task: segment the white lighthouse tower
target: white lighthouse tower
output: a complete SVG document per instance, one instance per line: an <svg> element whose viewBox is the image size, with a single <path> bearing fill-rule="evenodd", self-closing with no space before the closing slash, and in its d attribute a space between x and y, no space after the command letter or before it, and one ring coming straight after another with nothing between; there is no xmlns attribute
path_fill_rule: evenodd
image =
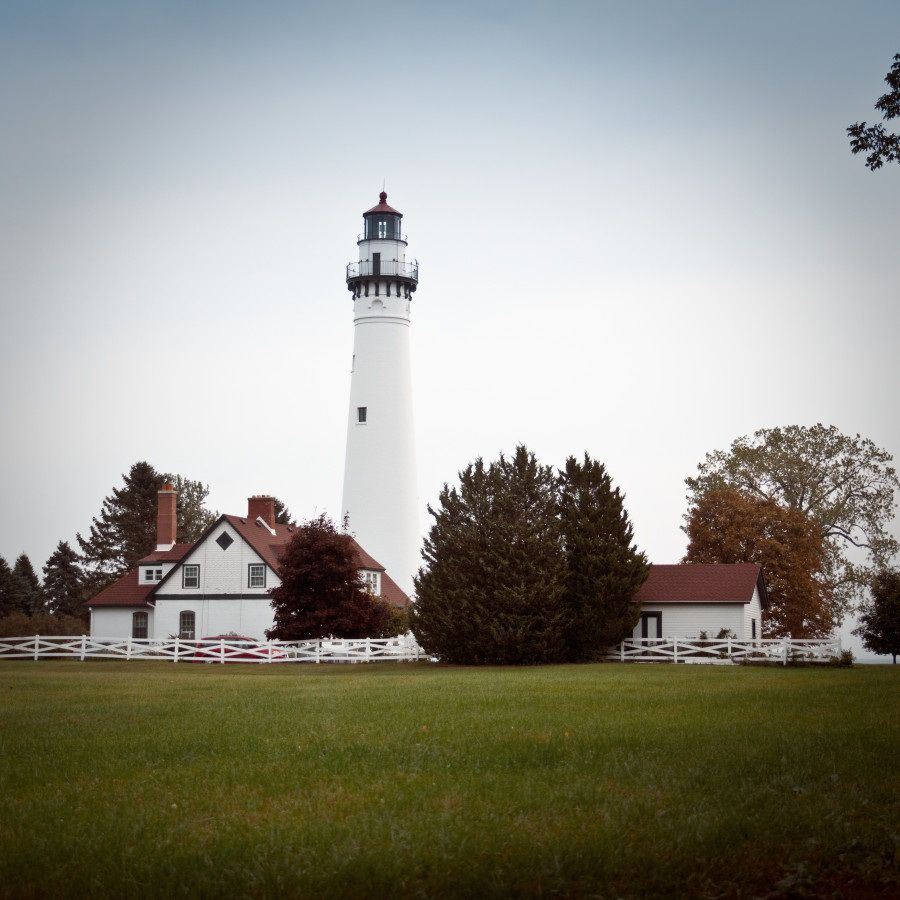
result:
<svg viewBox="0 0 900 900"><path fill-rule="evenodd" d="M406 593L412 595L413 577L421 563L409 335L411 297L418 283L418 262L406 262L407 239L401 232L402 214L387 204L387 193L381 192L378 204L363 214L364 230L358 239L359 261L347 265L347 288L352 292L354 313L354 341L342 508L360 545L379 562Z"/></svg>

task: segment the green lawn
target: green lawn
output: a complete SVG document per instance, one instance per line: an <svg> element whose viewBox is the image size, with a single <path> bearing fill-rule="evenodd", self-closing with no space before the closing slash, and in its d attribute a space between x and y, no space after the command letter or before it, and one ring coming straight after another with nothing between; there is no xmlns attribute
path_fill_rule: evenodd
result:
<svg viewBox="0 0 900 900"><path fill-rule="evenodd" d="M18 661L0 663L0 896L424 897L897 897L900 854L900 670L893 667L816 668L601 665L513 669L453 669L424 664L236 666Z"/></svg>

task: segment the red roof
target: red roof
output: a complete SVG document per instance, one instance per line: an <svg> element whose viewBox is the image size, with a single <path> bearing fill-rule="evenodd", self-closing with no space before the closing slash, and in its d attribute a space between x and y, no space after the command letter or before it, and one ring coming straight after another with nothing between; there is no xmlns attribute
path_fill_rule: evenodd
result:
<svg viewBox="0 0 900 900"><path fill-rule="evenodd" d="M176 562L181 560L189 551L194 545L190 543L175 543L171 549L164 551L155 551L139 560L139 564L165 561Z"/></svg>
<svg viewBox="0 0 900 900"><path fill-rule="evenodd" d="M754 589L759 588L760 601L764 609L768 607L768 599L761 567L755 564L678 564L674 565L652 565L648 578L636 594L635 599L643 604L670 603L747 603L752 600Z"/></svg>
<svg viewBox="0 0 900 900"><path fill-rule="evenodd" d="M274 526L275 534L256 519L224 514L205 534L210 534L223 520L255 550L263 561L277 573L282 548L297 531L297 527L278 524ZM138 583L138 569L135 569L96 596L88 605L109 606L149 606L151 593L168 579L159 582L142 584ZM409 605L409 598L390 577L382 566L352 538L358 567L381 572L381 594L395 606L401 607ZM171 550L152 553L140 560L139 564L165 561L178 562L186 558L197 544L176 544Z"/></svg>
<svg viewBox="0 0 900 900"><path fill-rule="evenodd" d="M387 213L396 215L402 218L402 213L394 209L386 203L387 196L386 192L382 191L379 196L380 201L378 205L366 211L363 216L376 213Z"/></svg>
<svg viewBox="0 0 900 900"><path fill-rule="evenodd" d="M155 589L158 583L154 582L141 584L138 580L138 569L134 569L95 596L88 604L88 606L150 606L149 596Z"/></svg>

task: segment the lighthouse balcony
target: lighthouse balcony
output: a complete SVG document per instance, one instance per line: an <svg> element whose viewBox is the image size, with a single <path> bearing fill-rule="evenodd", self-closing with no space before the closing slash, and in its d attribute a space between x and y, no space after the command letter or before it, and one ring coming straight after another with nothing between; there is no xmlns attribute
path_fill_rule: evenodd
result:
<svg viewBox="0 0 900 900"><path fill-rule="evenodd" d="M418 280L418 262L405 262L389 260L374 259L348 263L346 278L348 283L356 279L379 277L399 278L416 284Z"/></svg>

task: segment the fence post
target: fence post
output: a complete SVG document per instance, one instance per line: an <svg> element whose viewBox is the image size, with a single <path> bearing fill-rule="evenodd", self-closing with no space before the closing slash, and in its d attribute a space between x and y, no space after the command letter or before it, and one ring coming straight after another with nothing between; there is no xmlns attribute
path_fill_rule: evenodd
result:
<svg viewBox="0 0 900 900"><path fill-rule="evenodd" d="M176 636L175 640L174 649L174 655L173 660L176 664L179 660L179 640L180 636Z"/></svg>
<svg viewBox="0 0 900 900"><path fill-rule="evenodd" d="M81 646L80 661L84 662L86 651L86 635L82 634Z"/></svg>
<svg viewBox="0 0 900 900"><path fill-rule="evenodd" d="M677 637L673 637L673 660L676 665L678 662L678 641Z"/></svg>
<svg viewBox="0 0 900 900"><path fill-rule="evenodd" d="M624 662L625 656L625 642L623 639L620 643L620 662Z"/></svg>
<svg viewBox="0 0 900 900"><path fill-rule="evenodd" d="M732 638L729 636L727 639L727 655L730 660L732 656Z"/></svg>
<svg viewBox="0 0 900 900"><path fill-rule="evenodd" d="M787 665L788 652L788 648L789 638L783 638L782 659L783 666Z"/></svg>
<svg viewBox="0 0 900 900"><path fill-rule="evenodd" d="M272 643L271 638L268 642L268 662L271 663L272 661Z"/></svg>
<svg viewBox="0 0 900 900"><path fill-rule="evenodd" d="M39 637L36 633L34 640L34 661L38 661L39 657Z"/></svg>
<svg viewBox="0 0 900 900"><path fill-rule="evenodd" d="M365 658L367 662L371 661L371 640L368 636L365 640Z"/></svg>
<svg viewBox="0 0 900 900"><path fill-rule="evenodd" d="M321 639L316 639L315 658L315 662L317 665L320 663L321 647Z"/></svg>

